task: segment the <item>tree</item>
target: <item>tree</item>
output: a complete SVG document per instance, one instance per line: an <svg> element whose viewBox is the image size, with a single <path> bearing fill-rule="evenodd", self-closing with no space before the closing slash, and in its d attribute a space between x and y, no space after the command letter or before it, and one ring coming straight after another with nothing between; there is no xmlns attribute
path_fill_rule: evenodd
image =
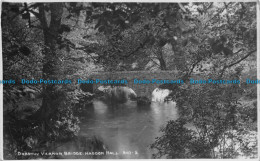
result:
<svg viewBox="0 0 260 161"><path fill-rule="evenodd" d="M175 41L175 37L176 33L174 24L178 19L180 7L179 3L163 4L128 3L92 3L88 11L92 13L87 16L88 22L96 22L95 28L100 32L104 34L105 38L99 42L92 45L85 46L86 49L93 49L97 55L97 63L101 64L107 68L110 67L112 68L107 70L145 70L149 64L158 65L161 70L167 70L167 65L164 57L165 53L163 51L164 46Z"/></svg>
<svg viewBox="0 0 260 161"><path fill-rule="evenodd" d="M244 68L248 68L249 65L245 64L254 54L256 50L256 8L255 3L242 3L237 3L43 3L5 4L2 12L4 76L7 80L16 77L17 81L21 78L35 79L43 77L45 79L71 79L83 75L87 78L91 70L97 69L106 71L121 70L178 70L180 78L187 82L193 73L206 74L207 78L216 79L239 79ZM185 119L177 122L170 121L164 130L165 135L157 140L153 147L160 150L157 156L166 155L171 158L188 157L207 157L218 156L212 154L221 143L218 139L227 137L230 133L236 138L240 133L234 131L242 128L234 125L239 121L249 125L244 116L234 118L244 110L239 107L237 102L240 97L230 96L232 92L241 95L240 88L232 86L231 90L221 86L194 88L190 86L170 86L163 87L176 91L170 97L177 100L181 113ZM77 103L79 91L71 86L64 86L53 84L48 84L36 87L42 92L43 100L41 108L30 118L37 123L37 129L45 136L45 140L54 140L58 138L66 138L63 132L69 129L69 136L75 136L78 130L77 121L70 108ZM195 131L186 130L184 126L184 121L192 121L199 130ZM29 128L31 132L19 138L32 138L34 124ZM10 86L5 98L15 93ZM229 153L224 154L219 157L235 156L235 152ZM201 147L199 152L194 148L187 148L187 146ZM19 134L26 126L20 129L14 125ZM185 138L168 138L172 135ZM225 115L220 119L218 111ZM179 129L180 133L175 133L173 129ZM217 91L223 95L214 95ZM18 104L13 99L14 105ZM252 113L256 109L252 108Z"/></svg>
<svg viewBox="0 0 260 161"><path fill-rule="evenodd" d="M68 32L68 28L62 24L62 18L64 10L64 3L48 3L14 4L4 3L3 18L2 16L4 35L3 47L4 53L4 77L7 79L36 79L57 80L66 78L66 76L62 74L60 68L62 64L60 58L64 56L60 47L65 43L62 37L62 32ZM32 140L39 143L39 145L59 139L66 139L69 137L74 137L79 130L78 123L78 119L74 117L71 107L73 102L68 102L68 97L66 91L69 88L60 88L61 85L51 84L44 84L42 87L30 85L20 85L21 90L13 85L11 88L5 87L5 93L4 98L12 102L15 108L17 105L17 99L20 99L13 96L22 90L26 86L32 88L37 87L41 92L42 100L42 104L40 108L37 112L25 119L20 120L15 117L10 117L15 109L8 109L5 115L6 129L10 129L4 131L11 136L16 135L17 137L11 139L10 146L14 145L14 150L26 148L34 148L29 144L28 140ZM19 75L15 75L20 73L19 71L24 68ZM14 70L14 74L8 72ZM9 106L5 101L5 107Z"/></svg>
<svg viewBox="0 0 260 161"><path fill-rule="evenodd" d="M244 87L242 88L235 84L231 85L216 84L188 85L181 87L176 87L171 96L176 102L181 116L181 122L178 120L168 122L166 126L162 131L164 132L163 136L158 137L151 147L158 150L154 157L159 158L163 156L170 158L235 158L243 156L250 157L256 157L256 131L251 128L253 122L243 119L241 110L245 108L241 103L244 98L245 100L244 92L250 89ZM254 68L256 69L256 62L249 60L245 60L255 53L256 47L255 34L249 36L251 32L254 33L256 28L255 23L256 19L255 14L256 3L219 3L215 4L199 3L195 3L185 7L189 13L188 17L193 18L191 22L185 18L182 23L188 23L182 27L185 33L182 32L182 38L180 42L185 46L184 55L189 66L187 72L183 75L190 78L192 73L197 69L202 76L204 80L210 79L221 80L240 80L242 74L247 73L242 70L250 68L249 64L253 62L255 64ZM187 122L192 123L195 129L189 131L183 122ZM180 134L172 129L179 127L183 133ZM242 36L244 32L248 32L249 39ZM186 141L181 137L194 136ZM207 61L213 63L203 69ZM246 25L246 27L241 30L241 26ZM244 60L248 63L241 64ZM181 151L177 155L175 151ZM179 134L180 138L174 137ZM244 139L249 136L251 139ZM251 114L249 117L255 118ZM232 20L229 18L232 14ZM181 48L181 45L176 46ZM257 98L255 93L254 98Z"/></svg>

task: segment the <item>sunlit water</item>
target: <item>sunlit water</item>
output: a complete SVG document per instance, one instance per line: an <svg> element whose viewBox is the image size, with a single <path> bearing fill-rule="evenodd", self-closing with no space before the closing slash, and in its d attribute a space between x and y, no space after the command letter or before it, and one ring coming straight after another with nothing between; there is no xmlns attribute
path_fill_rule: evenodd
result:
<svg viewBox="0 0 260 161"><path fill-rule="evenodd" d="M178 118L178 114L175 102L166 103L154 102L149 106L137 106L137 103L133 101L130 101L124 104L116 105L109 105L101 101L95 100L92 107L86 107L86 112L81 114L80 135L86 137L97 136L102 139L105 144L111 152L117 152L118 156L110 155L105 156L105 158L142 158L144 159L151 158L153 151L149 148L151 144L155 141L155 138L161 135L160 128L166 125L167 121L171 120L175 120ZM66 143L58 148L59 151L76 151L71 143ZM132 152L127 154L123 152Z"/></svg>

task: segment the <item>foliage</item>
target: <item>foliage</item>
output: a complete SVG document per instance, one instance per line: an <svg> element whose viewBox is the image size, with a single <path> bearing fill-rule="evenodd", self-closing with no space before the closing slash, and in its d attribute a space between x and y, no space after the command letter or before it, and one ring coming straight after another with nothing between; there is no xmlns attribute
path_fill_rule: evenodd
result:
<svg viewBox="0 0 260 161"><path fill-rule="evenodd" d="M87 92L85 92L81 90L80 90L77 89L72 92L68 92L68 97L70 101L72 108L73 111L76 115L81 113L88 105L91 105L94 97L94 94Z"/></svg>
<svg viewBox="0 0 260 161"><path fill-rule="evenodd" d="M185 122L182 120L178 120L174 121L170 120L167 124L162 130L163 134L161 137L157 137L155 143L153 143L150 147L158 150L158 153L154 154L153 157L156 158L160 158L165 155L167 155L167 158L190 158L190 155L188 151L188 147L190 147L195 138L194 137L195 133L191 130L188 130L188 129L184 127Z"/></svg>
<svg viewBox="0 0 260 161"><path fill-rule="evenodd" d="M42 64L41 64L43 57L41 53L41 50L43 46L43 40L38 36L43 34L37 29L30 28L24 19L20 16L16 16L17 13L13 11L16 11L23 6L20 4L15 4L3 3L2 12L2 34L3 42L2 40L3 52L3 67L5 72L3 74L4 79L15 79L17 84L20 84L20 79L30 79L32 78L37 79L41 77L42 69ZM35 24L39 23L36 20Z"/></svg>
<svg viewBox="0 0 260 161"><path fill-rule="evenodd" d="M236 130L228 130L218 136L220 140L215 140L216 143L209 141L209 137L205 136L203 137L200 131L190 129L185 127L186 121L179 119L174 121L172 120L167 123L166 127L162 129L163 135L159 137L157 137L155 142L151 146L151 148L156 149L157 153L153 154L153 158L160 158L165 156L169 159L173 159L188 158L253 158L257 157L257 135L256 131L249 131L244 129Z"/></svg>
<svg viewBox="0 0 260 161"><path fill-rule="evenodd" d="M256 129L252 128L255 121L255 116L250 111L255 111L255 106L251 107L246 107L241 103L244 98L244 90L237 84L229 84L225 85L211 84L200 85L188 85L180 90L178 92L175 96L182 124L178 123L180 121L170 121L162 131L164 132L163 136L158 137L151 147L158 150L154 157L159 158L165 155L167 158L239 158L241 157L252 158L256 157L257 146ZM182 132L185 128L186 134L181 134L178 138L172 131L180 126L182 127ZM237 72L229 75L228 80L233 80L238 79L241 74L239 70ZM187 135L195 137L192 139L188 139L186 144L185 139L181 139ZM208 78L212 79L216 78L216 74L211 74ZM185 127L188 122L195 128L189 128ZM180 153L173 153L177 151L183 151ZM174 143L178 144L175 146L171 145ZM170 143L164 143L170 141Z"/></svg>
<svg viewBox="0 0 260 161"><path fill-rule="evenodd" d="M2 12L3 57L4 79L64 79L87 78L93 70L111 71L116 70L177 70L186 83L193 73L206 75L211 79L239 79L243 73L250 72L252 67L256 69L252 55L256 52L256 3L231 2L211 3L202 2L194 3L77 3L3 3ZM172 89L177 93L170 96L176 100L182 120L170 121L163 130L163 136L157 138L152 147L159 151L153 157L184 158L235 158L241 156L254 157L256 148L255 141L256 129L254 124L257 120L256 113L256 104L244 105L244 100L254 102L256 91L252 88L246 90L243 86L231 85L208 85L202 85L175 87L164 87ZM19 150L31 150L48 142L47 140L55 141L76 136L79 130L79 121L74 115L75 110L92 100L93 95L79 90L77 85L34 85L4 86L4 101L7 112L4 117L6 138L5 144L10 154ZM11 109L18 107L18 101L23 90L18 88L26 87L40 92L39 98L43 101L41 107L32 117L20 120L13 115ZM187 122L191 122L197 129L189 129L185 127Z"/></svg>
<svg viewBox="0 0 260 161"><path fill-rule="evenodd" d="M154 157L159 158L163 156L170 158L238 158L244 157L249 158L257 157L256 153L257 149L256 132L254 127L255 117L250 111L255 111L255 106L248 107L244 105L245 97L245 91L251 90L238 85L229 85L208 84L204 85L187 85L183 87L176 87L172 96L176 101L181 117L185 121L181 125L178 120L169 122L163 130L163 136L157 138L151 147L158 150ZM248 34L256 31L255 3L220 3L214 4L200 3L196 3L185 6L189 13L187 16L191 19L183 19L180 25L184 32L180 32L182 37L177 49L184 45L185 59L189 65L188 75L184 75L190 77L193 72L206 75L203 79L224 79L231 80L235 79L239 80L243 71L248 69L250 65L245 65L240 63L256 52L256 43L255 34ZM182 125L182 129L186 129L187 134L183 134L178 138L174 137L177 132L173 133L170 129L174 129ZM191 135L196 139L189 139L187 144L185 141L179 142L183 137ZM191 123L195 128L189 132L184 123ZM182 151L179 156L174 151ZM256 92L251 98L256 98ZM245 31L248 37L244 37ZM175 146L171 146L175 143L179 144Z"/></svg>
<svg viewBox="0 0 260 161"><path fill-rule="evenodd" d="M94 27L106 38L99 41L88 45L83 48L94 50L97 54L96 63L100 63L109 70L136 70L159 69L163 70L172 69L177 69L180 71L185 71L197 68L203 73L203 66L210 62L214 65L206 69L207 71L224 66L235 60L242 58L246 53L256 49L256 33L256 26L255 3L207 3L183 4L185 8L179 7L177 3L169 4L149 4L151 5L137 3L123 4L112 3L112 4L95 3L88 6L91 14L85 18L96 25ZM248 38L240 35L247 34ZM246 29L241 32L241 28Z"/></svg>
<svg viewBox="0 0 260 161"><path fill-rule="evenodd" d="M50 143L57 141L61 141L68 140L78 135L79 129L80 131L79 124L79 119L74 116L73 110L74 106L73 102L68 99L69 96L63 95L64 97L59 106L53 115L55 115L48 122L48 126L44 127L42 122L36 121L29 118L34 115L30 115L24 118L20 118L14 110L10 111L11 110L6 110L4 114L5 118L4 124L5 142L4 141L5 149L5 158L16 159L25 159L32 156L19 156L17 152L30 151L35 151L44 147L47 148ZM21 103L16 100L18 102L12 103L12 106L18 106L17 103ZM9 105L5 102L5 106Z"/></svg>
<svg viewBox="0 0 260 161"><path fill-rule="evenodd" d="M94 28L98 30L104 38L97 42L85 46L84 49L94 49L97 55L96 62L104 66L108 70L146 70L156 65L164 71L166 68L166 60L163 55L165 55L162 51L162 47L174 40L174 28L171 32L167 29L168 23L174 23L173 19L177 18L179 8L177 3L165 4L155 4L133 3L114 3L110 4L102 3L92 3L89 7L92 13L89 17L85 17L89 20L86 22L91 22L95 24ZM89 35L90 39L93 35Z"/></svg>

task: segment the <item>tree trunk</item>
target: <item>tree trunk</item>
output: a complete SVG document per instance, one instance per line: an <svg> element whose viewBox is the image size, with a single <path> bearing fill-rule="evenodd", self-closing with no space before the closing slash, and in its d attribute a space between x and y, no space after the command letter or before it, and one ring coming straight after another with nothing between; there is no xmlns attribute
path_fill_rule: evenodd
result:
<svg viewBox="0 0 260 161"><path fill-rule="evenodd" d="M160 49L158 50L159 56L158 57L160 64L161 71L162 70L167 70L166 62L165 61L163 55L162 49Z"/></svg>
<svg viewBox="0 0 260 161"><path fill-rule="evenodd" d="M43 73L43 79L50 80L54 80L58 79L59 74L58 57L57 52L59 49L59 45L58 41L59 39L59 35L58 30L60 29L63 10L63 8L62 3L50 3L50 10L51 14L50 18L51 18L49 25L45 13L44 5L46 5L46 2L45 4L41 4L39 7L39 18L41 22L42 30L43 28L44 42L45 46L43 51L44 55L43 70L42 75ZM55 114L58 108L62 102L62 97L64 97L61 93L57 91L57 85L53 84L44 84L43 87L43 99L41 108L40 108L36 114L37 120L38 120L44 123L46 129L46 126L51 119Z"/></svg>

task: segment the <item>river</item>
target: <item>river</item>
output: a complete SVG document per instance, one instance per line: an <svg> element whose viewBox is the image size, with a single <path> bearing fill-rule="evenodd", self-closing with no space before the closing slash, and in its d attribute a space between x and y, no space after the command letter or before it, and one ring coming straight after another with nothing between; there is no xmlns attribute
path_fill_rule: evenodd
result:
<svg viewBox="0 0 260 161"><path fill-rule="evenodd" d="M101 138L110 151L119 154L117 155L105 155L104 159L105 158L110 158L132 159L136 158L143 159L147 159L152 158L153 151L149 147L155 140L155 138L161 135L160 128L166 125L167 121L171 120L175 120L178 118L178 114L175 102L164 103L160 102L152 102L150 106L138 106L135 101L129 101L126 103L112 106L96 99L93 103L92 107L86 107L86 112L82 113L80 119L81 117L80 131L79 135L86 137L96 136L99 138ZM76 151L71 143L66 143L58 148L58 151ZM70 158L69 156L64 158Z"/></svg>

